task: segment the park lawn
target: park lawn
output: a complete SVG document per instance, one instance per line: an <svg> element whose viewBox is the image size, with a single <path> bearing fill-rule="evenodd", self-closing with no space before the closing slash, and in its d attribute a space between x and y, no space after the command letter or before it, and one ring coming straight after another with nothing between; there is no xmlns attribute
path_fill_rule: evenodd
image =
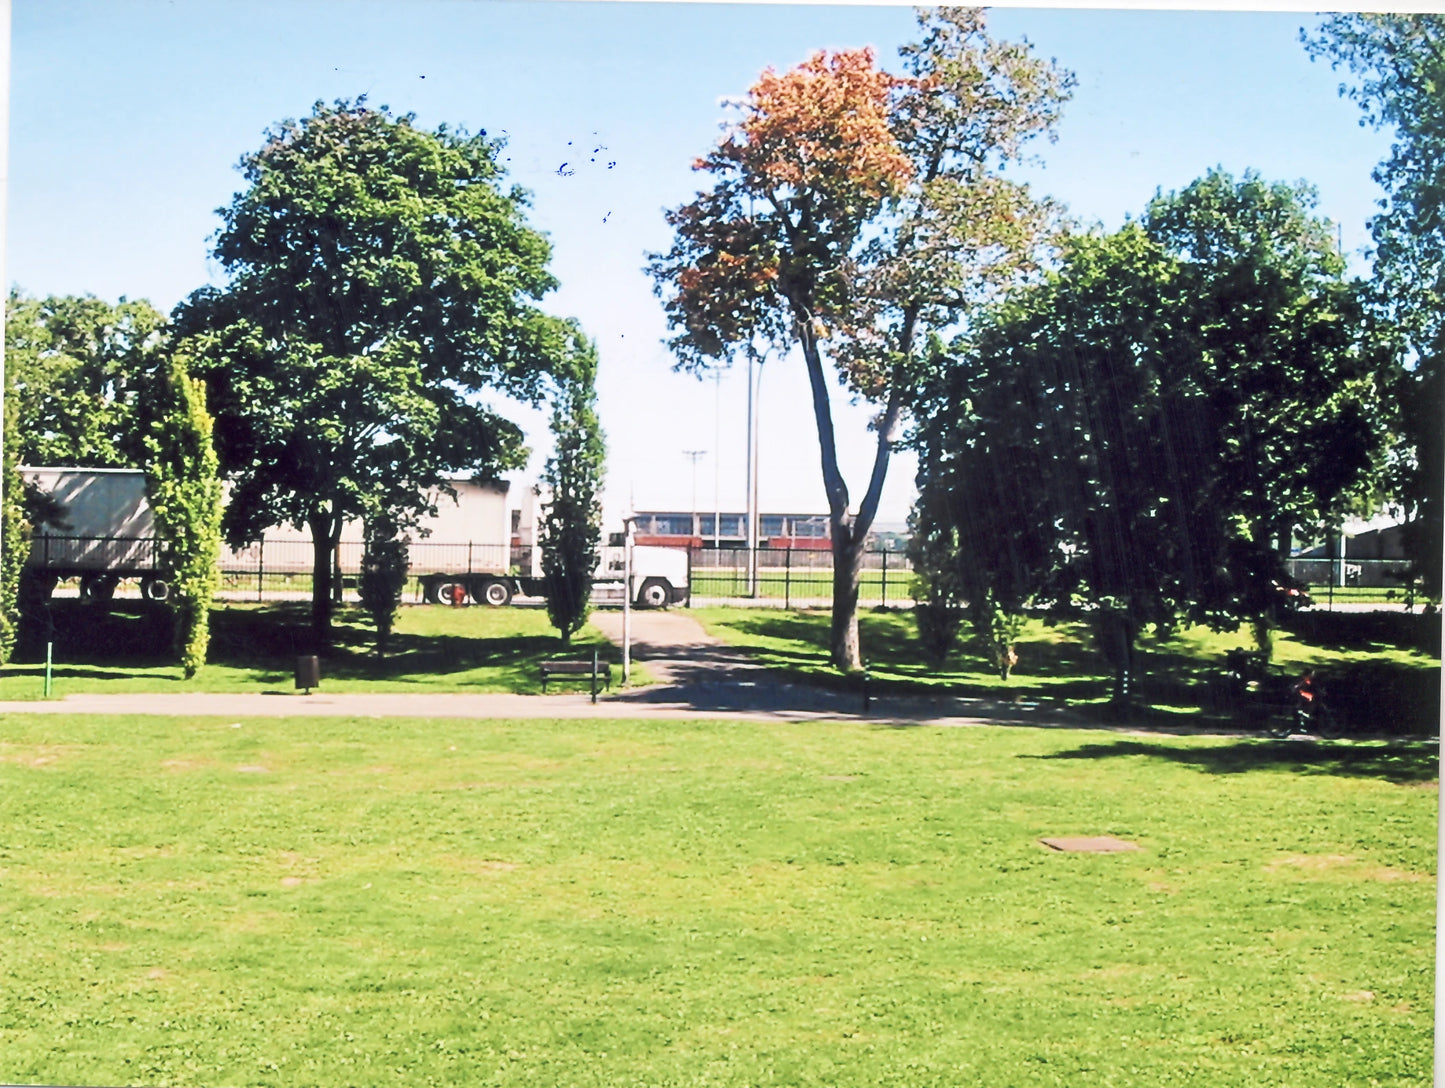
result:
<svg viewBox="0 0 1445 1088"><path fill-rule="evenodd" d="M620 653L590 624L573 637L571 649L564 648L542 608L449 608L421 605L400 608L388 655L379 660L372 651L374 634L361 609L343 605L334 617L334 649L321 663L322 689L328 692L529 693L540 692L539 662L551 659L589 659L595 649L603 661L620 661ZM55 696L89 692L244 692L293 690L296 656L308 651L308 604L232 605L213 608L211 642L206 669L186 682L168 651L168 621L164 607L140 602L117 603L109 614L72 602L55 602L57 645L53 670ZM43 654L32 651L0 669L0 699L34 699L43 697ZM633 683L648 683L646 668L633 670Z"/></svg>
<svg viewBox="0 0 1445 1088"><path fill-rule="evenodd" d="M1292 616L1289 629L1274 632L1273 669L1277 677L1294 677L1310 666L1325 676L1332 706L1349 728L1362 733L1434 733L1439 727L1439 666L1438 619L1432 637L1425 617L1389 613L1317 613ZM1017 644L1019 662L1008 681L1001 680L970 638L967 626L945 669L935 671L922 658L911 610L860 611L860 640L871 683L878 692L946 694L1055 704L1112 723L1119 713L1109 703L1114 678L1102 656L1094 652L1087 624L1029 619ZM1220 695L1225 654L1234 649L1255 649L1248 629L1223 633L1191 626L1164 638L1148 631L1138 639L1137 705L1130 720L1136 725L1268 725L1267 710L1258 706L1223 705ZM691 614L714 636L748 650L769 666L794 677L825 685L857 683L832 669L828 654L830 616L827 610L790 611L719 607L693 609Z"/></svg>
<svg viewBox="0 0 1445 1088"><path fill-rule="evenodd" d="M894 729L847 724L119 718L36 715L7 718L0 748L0 971L0 1079L7 1083L279 1085L429 1084L947 1086L1160 1085L1259 1086L1427 1085L1431 1070L1436 791L1434 746L1351 742L1317 744L1024 729ZM1040 837L1114 835L1141 847L1118 855L1052 853Z"/></svg>

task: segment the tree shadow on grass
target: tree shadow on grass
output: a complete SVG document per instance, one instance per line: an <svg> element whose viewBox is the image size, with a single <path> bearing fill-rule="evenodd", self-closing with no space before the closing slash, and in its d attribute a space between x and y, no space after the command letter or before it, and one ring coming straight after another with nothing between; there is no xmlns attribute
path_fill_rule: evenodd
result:
<svg viewBox="0 0 1445 1088"><path fill-rule="evenodd" d="M435 679L486 668L499 672L478 683L493 688L500 682L517 690L531 690L540 680L528 666L555 656L591 655L592 644L562 648L556 636L536 634L475 637L446 633L393 633L386 656L374 654L374 631L350 611L334 616L331 647L322 657L325 678L425 684ZM129 669L172 667L176 662L172 645L172 623L167 606L151 602L123 601L102 609L72 601L54 601L45 633L54 642L57 678L111 679ZM252 673L257 684L289 683L298 656L312 653L309 603L283 603L260 608L219 608L212 611L208 664ZM43 676L45 637L33 638L16 660L24 666L10 670L16 675ZM610 660L611 646L600 644L603 660ZM172 680L176 677L153 674L154 679Z"/></svg>
<svg viewBox="0 0 1445 1088"><path fill-rule="evenodd" d="M1142 756L1196 768L1207 773L1225 775L1261 770L1281 770L1295 773L1378 779L1399 784L1433 783L1438 773L1439 748L1431 742L1376 743L1242 740L1220 745L1182 747L1166 742L1153 742L1131 738L1104 743L1089 743L1064 751L1043 755L1019 755L1021 759L1060 760L1090 760Z"/></svg>
<svg viewBox="0 0 1445 1088"><path fill-rule="evenodd" d="M118 669L126 666L109 667L90 667L66 665L54 665L51 670L52 678L57 682L76 679L99 679L112 680L117 678ZM45 672L44 666L28 665L23 667L15 667L5 670L8 677L21 677L43 680ZM176 675L156 674L147 674L147 679L159 682L181 682L182 678L177 670Z"/></svg>
<svg viewBox="0 0 1445 1088"><path fill-rule="evenodd" d="M1386 610L1359 612L1310 611L1293 612L1283 619L1281 626L1304 642L1330 649L1346 652L1392 649L1416 650L1436 658L1441 656L1441 624L1439 615Z"/></svg>
<svg viewBox="0 0 1445 1088"><path fill-rule="evenodd" d="M1006 685L993 680L989 663L967 643L952 655L944 669L937 670L922 662L911 616L895 612L860 615L860 637L873 691L881 695L942 695L995 700L1093 700L1107 693L1110 680L1098 673L1098 662L1085 645L1068 639L1026 639L1018 644L1021 664ZM828 650L829 620L827 613L760 612L729 618L726 625L746 641L739 649L788 677L831 691L850 690L858 686L858 678L841 675L831 667ZM747 639L766 639L794 643L787 647L747 645Z"/></svg>

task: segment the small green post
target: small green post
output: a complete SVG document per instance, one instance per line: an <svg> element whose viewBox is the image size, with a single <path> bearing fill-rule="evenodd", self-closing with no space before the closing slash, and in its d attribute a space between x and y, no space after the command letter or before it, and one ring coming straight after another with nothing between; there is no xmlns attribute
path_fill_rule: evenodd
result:
<svg viewBox="0 0 1445 1088"><path fill-rule="evenodd" d="M52 693L52 666L53 642L48 641L46 645L46 650L44 680L44 697L48 699Z"/></svg>

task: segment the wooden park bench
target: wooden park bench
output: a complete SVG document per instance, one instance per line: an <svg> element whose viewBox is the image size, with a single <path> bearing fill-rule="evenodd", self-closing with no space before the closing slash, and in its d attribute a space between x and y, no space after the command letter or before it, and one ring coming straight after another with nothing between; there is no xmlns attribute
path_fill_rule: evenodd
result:
<svg viewBox="0 0 1445 1088"><path fill-rule="evenodd" d="M539 666L541 676L543 693L546 693L549 680L575 678L589 681L594 702L599 680L610 691L610 663L594 660L588 661L542 661Z"/></svg>

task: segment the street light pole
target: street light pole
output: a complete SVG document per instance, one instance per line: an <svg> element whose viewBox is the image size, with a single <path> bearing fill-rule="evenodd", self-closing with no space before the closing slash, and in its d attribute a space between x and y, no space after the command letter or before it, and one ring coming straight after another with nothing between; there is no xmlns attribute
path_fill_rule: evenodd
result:
<svg viewBox="0 0 1445 1088"><path fill-rule="evenodd" d="M748 359L748 388L747 423L748 427L747 490L748 596L755 598L757 594L758 573L757 566L757 553L759 544L758 505L758 434L760 427L759 397L761 380L761 362L750 353ZM757 362L757 378L754 380L754 366Z"/></svg>
<svg viewBox="0 0 1445 1088"><path fill-rule="evenodd" d="M721 531L720 526L720 475L721 453L721 405L720 390L722 370L714 370L715 392L715 402L714 513L714 526L713 541L715 554L719 548Z"/></svg>
<svg viewBox="0 0 1445 1088"><path fill-rule="evenodd" d="M699 459L707 454L708 450L684 450L682 454L690 459L692 466L692 502L691 509L692 523L691 530L700 529L697 522L697 464ZM689 537L693 535L690 530Z"/></svg>

